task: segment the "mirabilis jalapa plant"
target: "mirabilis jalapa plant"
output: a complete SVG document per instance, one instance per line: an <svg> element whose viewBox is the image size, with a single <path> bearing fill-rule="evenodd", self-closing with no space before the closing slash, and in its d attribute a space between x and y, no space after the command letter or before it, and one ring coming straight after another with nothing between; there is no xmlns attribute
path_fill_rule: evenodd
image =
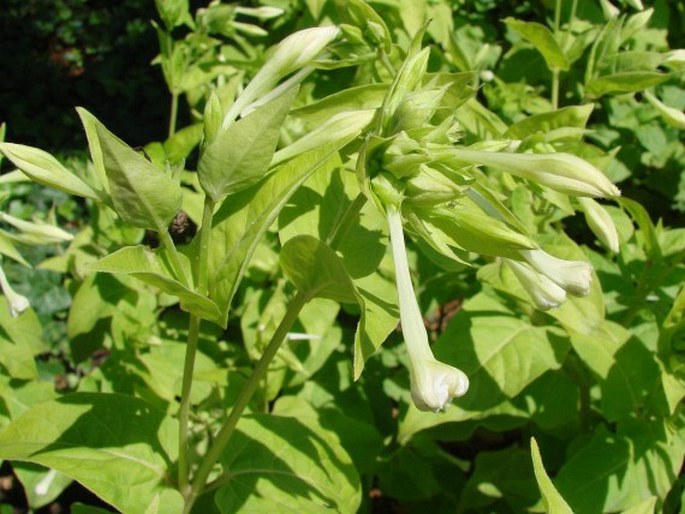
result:
<svg viewBox="0 0 685 514"><path fill-rule="evenodd" d="M397 73L390 59L390 34L382 19L361 1L348 2L353 25L318 27L298 32L286 38L227 110L215 96L209 96L204 113L204 134L197 174L204 200L199 231L193 242L180 252L166 230L180 208L184 192L180 182L182 165L159 167L121 141L89 112L78 109L87 134L96 176L79 179L45 151L3 142L0 151L33 180L111 207L127 224L157 232L162 248L154 251L142 245L125 247L91 265L93 271L129 274L177 297L182 309L190 313L183 379L178 413L177 468L172 492L164 488L166 510L189 513L206 488L219 488L232 477L229 468L217 472L216 466L252 396L301 309L317 295L343 302L359 301L359 294L334 250L336 237L324 243L301 237L284 243L280 266L299 291L205 454L194 463L190 452L191 388L202 319L226 327L230 304L258 240L274 222L286 201L306 179L361 135L364 139L355 161L360 195L339 225L347 223L369 198L386 219L394 265L401 325L408 352L412 400L420 410L439 411L468 391L469 379L462 371L434 358L412 284L404 238L404 228L443 256L463 264L471 264L471 253L503 259L540 309L557 307L570 295L582 296L589 292L592 271L588 262L563 260L546 253L502 201L493 180L499 170L564 194L583 198L616 197L620 192L595 166L573 155L555 151L552 144L532 146L513 140L481 142L467 147L461 143L461 126L454 113L473 96L474 73L427 73L429 48L421 48L422 30L415 37ZM342 34L361 57L340 60L345 66L370 60L364 44L370 40L392 81L374 108L342 110L323 124L326 130L314 130L277 152L281 127L290 112L301 82L318 66L335 67L332 55ZM235 201L249 204L262 195L274 200L256 215L237 244L225 222ZM149 499L131 498L78 478L124 512L151 505ZM599 205L580 203L587 215L596 218ZM290 260L309 257L312 267L287 265ZM2 453L3 458L41 461L37 457ZM245 248L240 261L230 261L237 248ZM606 220L595 223L610 233Z"/></svg>

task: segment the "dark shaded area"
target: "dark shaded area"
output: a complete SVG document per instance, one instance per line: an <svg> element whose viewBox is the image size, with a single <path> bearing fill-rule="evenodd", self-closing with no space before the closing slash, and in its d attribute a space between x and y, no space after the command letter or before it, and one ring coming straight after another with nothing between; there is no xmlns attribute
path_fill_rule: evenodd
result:
<svg viewBox="0 0 685 514"><path fill-rule="evenodd" d="M0 15L0 76L4 77L0 91L0 122L6 122L8 127L7 139L62 153L84 148L85 140L74 106L83 106L92 112L117 134L133 144L163 138L168 116L168 96L160 69L151 67L149 62L158 54L158 43L149 21L156 17L154 2L147 0L129 0L122 2L109 2L102 0L4 0Z"/></svg>

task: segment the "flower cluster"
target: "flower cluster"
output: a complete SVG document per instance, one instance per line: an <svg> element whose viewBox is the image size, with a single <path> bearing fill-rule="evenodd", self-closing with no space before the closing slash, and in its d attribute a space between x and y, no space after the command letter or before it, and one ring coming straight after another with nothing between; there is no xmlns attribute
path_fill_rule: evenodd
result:
<svg viewBox="0 0 685 514"><path fill-rule="evenodd" d="M473 253L501 259L512 271L538 308L544 310L559 306L569 296L586 296L591 290L592 268L586 261L562 259L545 252L490 186L490 172L504 173L534 183L533 190L541 191L546 188L577 198L591 229L610 250L618 251L616 230L607 213L593 198L614 198L621 193L602 172L589 162L569 153L557 152L548 144L546 154L515 140L488 142L465 147L460 140L460 125L454 113L471 98L472 92L467 86L469 74L427 73L428 50L414 44L397 75L376 118L376 129L361 149L357 169L362 188L387 219L394 262L402 329L409 358L412 399L419 409L438 411L466 392L470 383L464 372L434 359L413 289L406 258L403 225L442 255L468 264Z"/></svg>

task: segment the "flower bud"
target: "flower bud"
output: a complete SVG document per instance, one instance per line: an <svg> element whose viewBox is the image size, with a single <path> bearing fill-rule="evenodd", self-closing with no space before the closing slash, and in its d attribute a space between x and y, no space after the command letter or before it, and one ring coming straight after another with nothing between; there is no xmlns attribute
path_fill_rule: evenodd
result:
<svg viewBox="0 0 685 514"><path fill-rule="evenodd" d="M566 260L555 257L540 249L532 250L520 250L520 255L539 273L544 275L568 293L577 296L585 296L590 292L590 288L592 277L592 268L590 264L584 261Z"/></svg>
<svg viewBox="0 0 685 514"><path fill-rule="evenodd" d="M685 113L679 110L664 104L653 95L647 91L643 91L643 95L661 115L667 123L677 129L685 129Z"/></svg>
<svg viewBox="0 0 685 514"><path fill-rule="evenodd" d="M538 308L544 311L558 306L566 300L566 292L546 276L537 272L527 264L510 259L503 259L505 263L511 269L518 280L531 297Z"/></svg>
<svg viewBox="0 0 685 514"><path fill-rule="evenodd" d="M0 211L0 221L3 221L13 226L22 232L20 237L26 244L42 244L57 243L65 241L72 241L73 235L56 226L46 223L39 223L29 222L17 218Z"/></svg>
<svg viewBox="0 0 685 514"><path fill-rule="evenodd" d="M256 100L273 89L280 79L291 73L304 67L311 63L339 33L339 28L334 26L303 29L292 34L279 43L276 49L270 58L258 72L235 102L224 118L223 129L225 130L244 109ZM304 79L304 74L299 80Z"/></svg>
<svg viewBox="0 0 685 514"><path fill-rule="evenodd" d="M402 331L409 356L411 389L412 400L418 409L426 411L439 411L448 405L453 398L462 396L468 391L469 381L465 374L456 368L438 361L434 357L429 345L428 337L412 284L408 264L404 239L401 214L397 208L390 206L387 210L387 214L398 295Z"/></svg>
<svg viewBox="0 0 685 514"><path fill-rule="evenodd" d="M598 239L610 250L616 254L619 250L619 240L617 230L612 218L602 205L590 198L579 198L580 204L585 216L586 221L589 227Z"/></svg>
<svg viewBox="0 0 685 514"><path fill-rule="evenodd" d="M454 149L451 154L460 161L494 167L510 173L539 183L557 191L570 195L596 197L613 197L620 196L620 190L598 169L583 159L567 153L533 154L486 152L463 149Z"/></svg>

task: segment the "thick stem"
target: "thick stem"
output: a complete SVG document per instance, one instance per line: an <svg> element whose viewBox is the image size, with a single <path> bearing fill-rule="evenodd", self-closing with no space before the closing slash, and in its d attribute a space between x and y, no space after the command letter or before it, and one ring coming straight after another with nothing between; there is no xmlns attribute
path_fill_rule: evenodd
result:
<svg viewBox="0 0 685 514"><path fill-rule="evenodd" d="M189 330L185 356L182 383L181 399L179 409L179 457L178 476L179 490L184 496L189 493L189 452L188 441L189 427L190 397L201 322L201 318L191 314L189 322ZM215 202L206 195L204 206L202 224L200 230L200 248L198 253L196 285L199 294L206 295L208 288L208 255Z"/></svg>
<svg viewBox="0 0 685 514"><path fill-rule="evenodd" d="M201 319L195 315L191 315L189 322L189 329L185 357L182 386L181 397L178 416L179 422L179 443L178 476L179 490L184 495L188 494L189 476L189 455L188 440L189 426L190 396L195 359L199 337L199 331Z"/></svg>
<svg viewBox="0 0 685 514"><path fill-rule="evenodd" d="M304 305L311 299L301 292L296 295L268 345L247 381L240 392L232 409L217 435L213 444L203 459L195 476L184 507L184 514L188 514L197 498L203 491L208 478L215 464L219 459L227 444L239 420L276 354L282 342L292 327Z"/></svg>
<svg viewBox="0 0 685 514"><path fill-rule="evenodd" d="M559 86L560 88L559 78L560 70L556 67L552 69L551 101L553 110L557 110L559 106Z"/></svg>

